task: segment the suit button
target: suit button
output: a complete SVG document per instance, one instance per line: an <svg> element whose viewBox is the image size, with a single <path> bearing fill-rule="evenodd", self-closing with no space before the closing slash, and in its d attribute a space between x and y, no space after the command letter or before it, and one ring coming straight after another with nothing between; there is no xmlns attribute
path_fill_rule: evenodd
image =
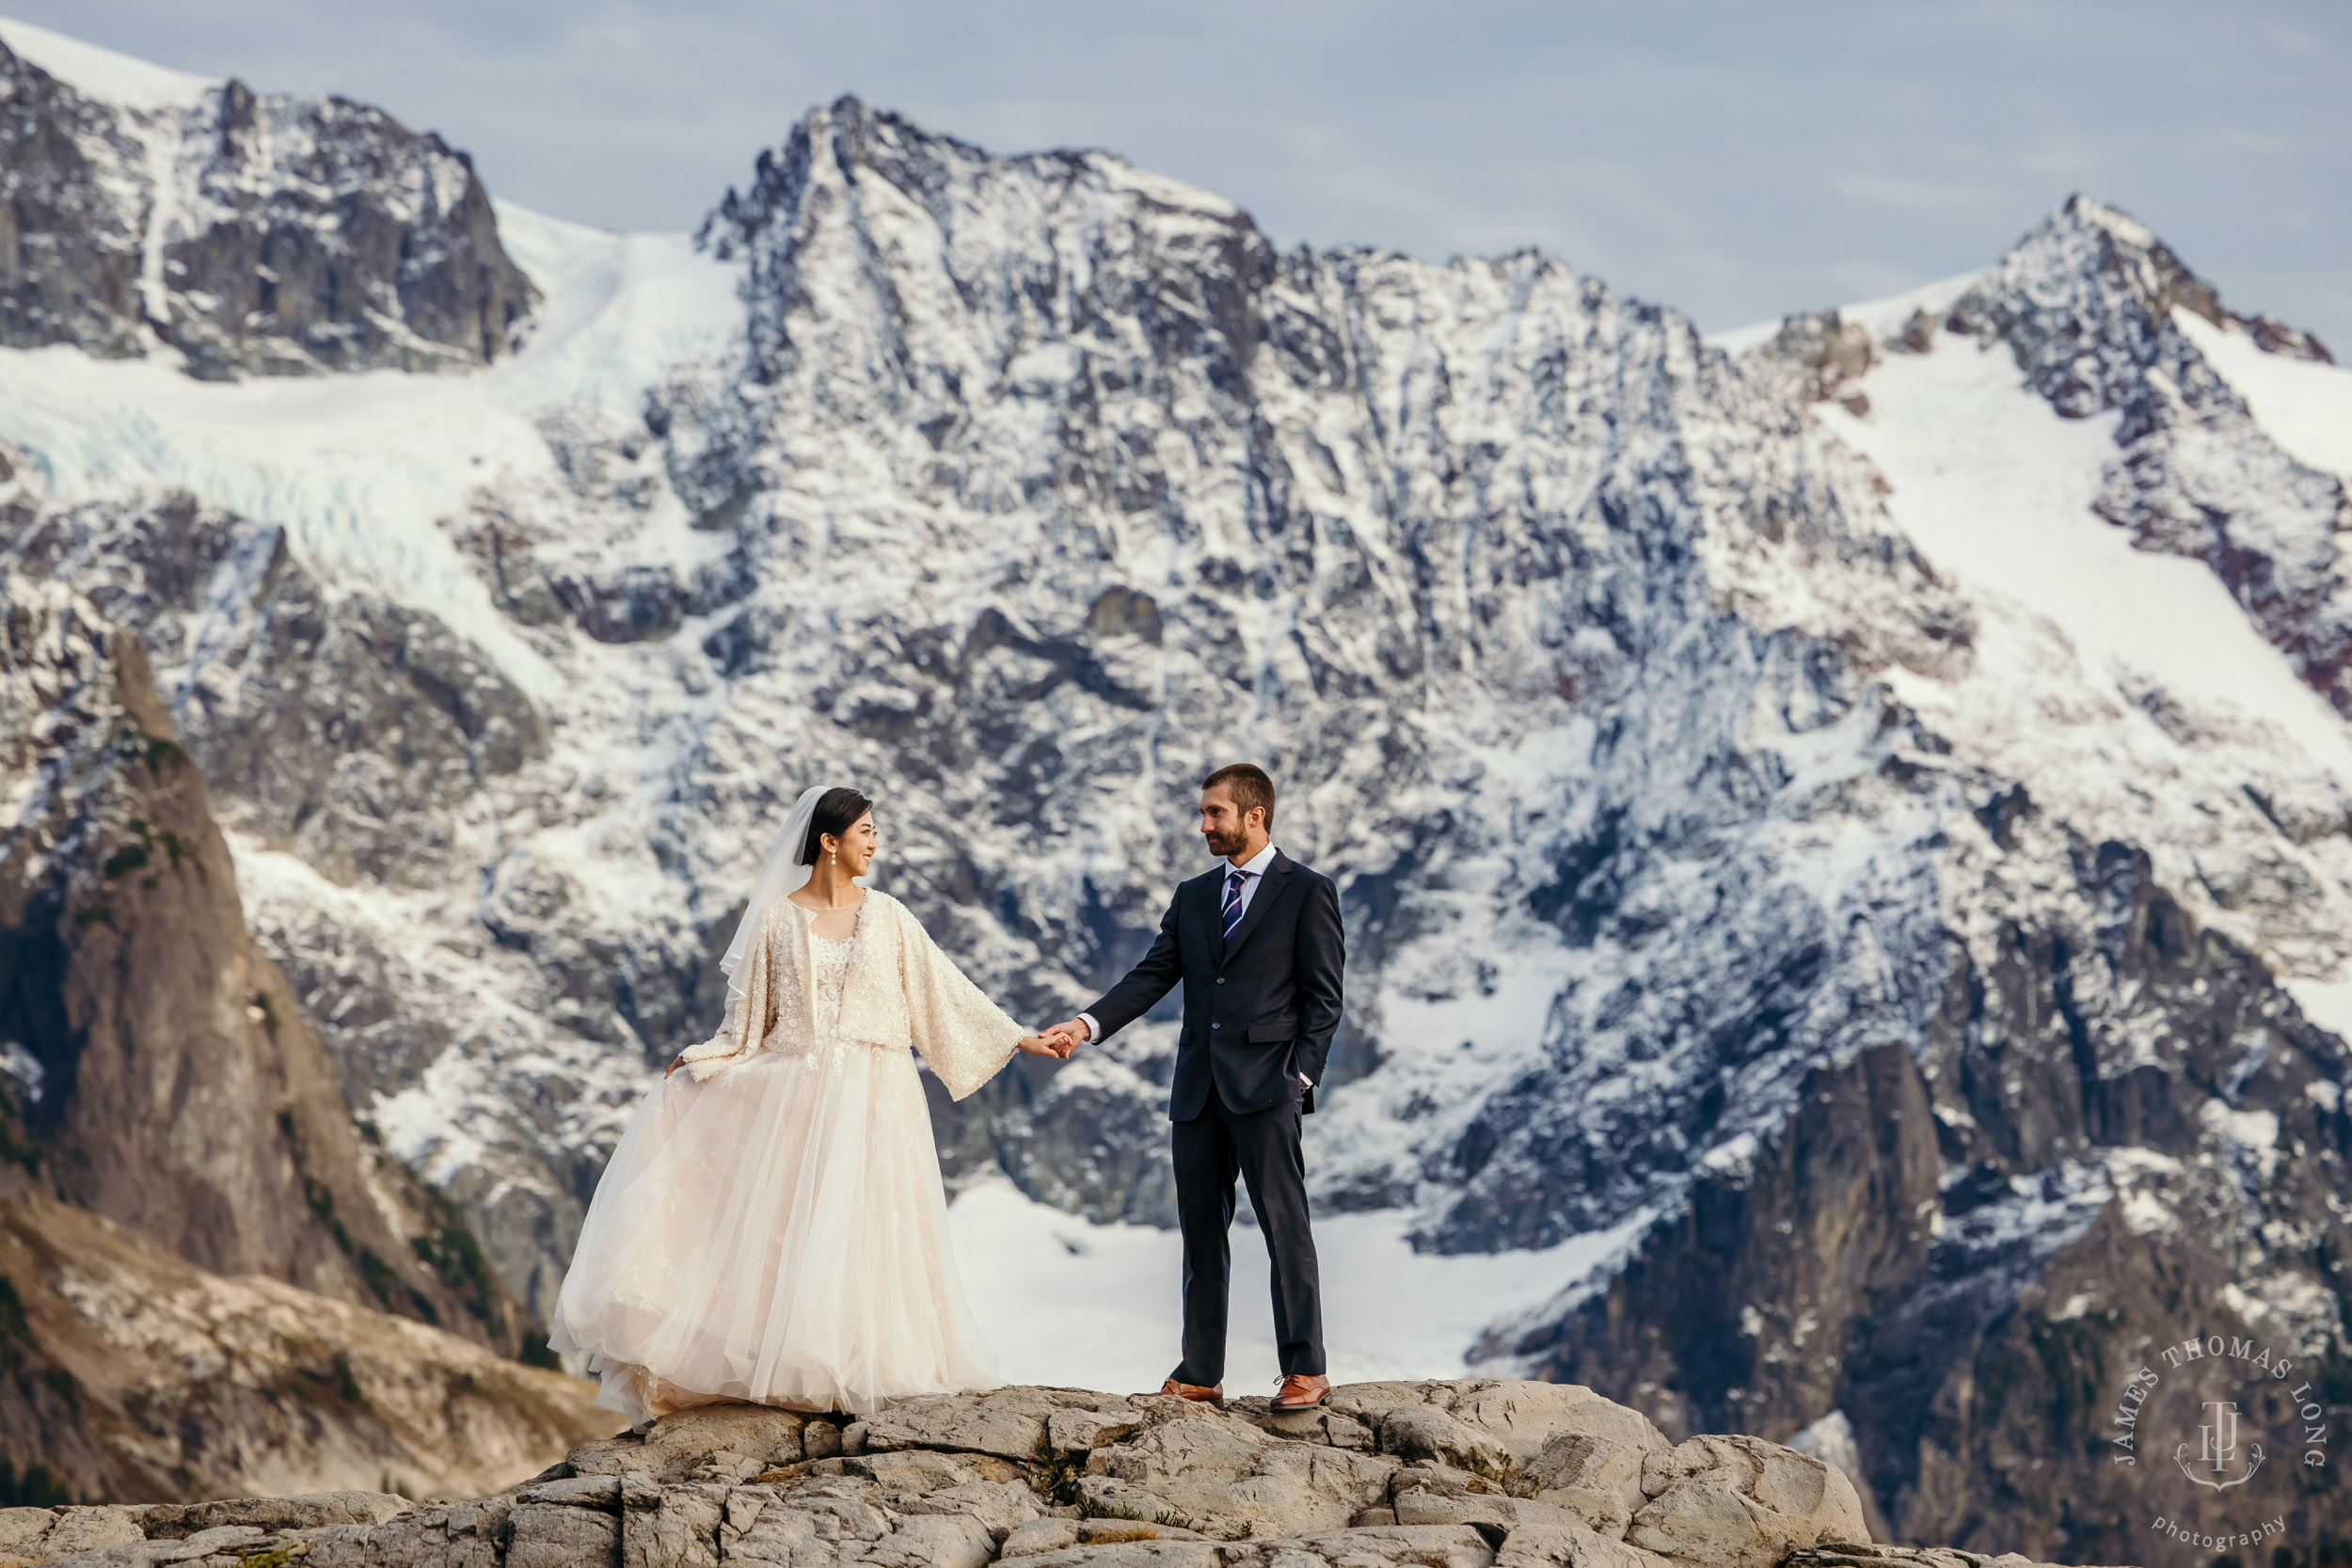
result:
<svg viewBox="0 0 2352 1568"><path fill-rule="evenodd" d="M1221 1023L1213 1022L1211 1026L1213 1030L1221 1029Z"/></svg>
<svg viewBox="0 0 2352 1568"><path fill-rule="evenodd" d="M1226 977L1222 976L1217 976L1216 983L1219 985L1226 983Z"/></svg>

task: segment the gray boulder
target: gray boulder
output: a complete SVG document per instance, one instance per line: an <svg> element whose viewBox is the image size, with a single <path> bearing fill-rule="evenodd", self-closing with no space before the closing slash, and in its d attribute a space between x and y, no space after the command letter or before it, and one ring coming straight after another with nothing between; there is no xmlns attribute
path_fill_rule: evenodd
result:
<svg viewBox="0 0 2352 1568"><path fill-rule="evenodd" d="M1285 1534L1302 1529L1344 1528L1363 1509L1384 1502L1394 1460L1274 1435L1239 1415L1223 1413L1172 1400L1154 1400L1143 1432L1122 1443L1090 1453L1079 1489L1083 1506L1097 1513L1185 1528L1223 1541Z"/></svg>
<svg viewBox="0 0 2352 1568"><path fill-rule="evenodd" d="M1497 1555L1481 1532L1464 1526L1408 1526L1386 1525L1338 1531L1320 1531L1254 1543L1248 1548L1228 1548L1223 1555L1231 1568L1353 1568L1360 1564L1411 1564L1428 1568L1489 1568Z"/></svg>
<svg viewBox="0 0 2352 1568"><path fill-rule="evenodd" d="M1048 1452L1048 1422L1057 1412L1119 1412L1127 1406L1115 1397L1080 1390L1015 1386L976 1395L945 1396L907 1401L865 1420L864 1445L870 1452L916 1448L980 1452L1013 1460L1037 1460ZM1095 1428L1065 1427L1066 1432L1091 1434Z"/></svg>
<svg viewBox="0 0 2352 1568"><path fill-rule="evenodd" d="M1645 1457L1642 1486L1647 1499L1626 1530L1627 1542L1677 1560L1714 1568L1777 1568L1793 1550L1827 1543L1867 1541L1869 1537L1859 1497L1842 1471L1796 1450L1744 1435L1705 1435Z"/></svg>

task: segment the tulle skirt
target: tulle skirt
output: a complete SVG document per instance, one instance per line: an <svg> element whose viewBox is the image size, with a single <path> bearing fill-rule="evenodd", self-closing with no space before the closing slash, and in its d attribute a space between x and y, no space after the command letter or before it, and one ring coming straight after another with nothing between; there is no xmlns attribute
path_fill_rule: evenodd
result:
<svg viewBox="0 0 2352 1568"><path fill-rule="evenodd" d="M599 1182L556 1307L548 1343L560 1353L584 1353L603 1382L598 1402L638 1423L693 1404L743 1400L803 1410L869 1414L898 1398L999 1386L994 1355L970 1311L951 1253L943 1187L924 1091L910 1050L838 1042L802 1055L765 1051L698 1084L682 1069L655 1086L636 1114Z"/></svg>

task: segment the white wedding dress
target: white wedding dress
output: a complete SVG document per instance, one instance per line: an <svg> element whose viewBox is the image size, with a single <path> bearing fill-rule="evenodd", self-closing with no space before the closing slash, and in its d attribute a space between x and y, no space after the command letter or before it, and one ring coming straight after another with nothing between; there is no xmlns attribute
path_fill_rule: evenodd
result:
<svg viewBox="0 0 2352 1568"><path fill-rule="evenodd" d="M668 1076L650 1092L618 1145L596 1191L555 1309L549 1343L560 1352L585 1352L603 1383L598 1402L638 1424L671 1411L720 1401L750 1401L810 1411L870 1413L901 1397L999 1386L993 1353L969 1309L951 1252L943 1187L923 1086L911 1048L840 1037L844 999L861 943L875 946L877 916L896 924L879 934L899 952L883 979L882 951L862 971L869 984L911 990L952 984L964 1018L989 1014L983 1080L1011 1049L995 1043L997 1013L885 895L868 892L851 938L834 942L815 934L812 912L778 897L767 920L748 1008L733 1005L720 1040L733 1052ZM806 1008L779 1007L769 993L805 987ZM919 1006L914 1038L935 1061L943 1058L924 1038Z"/></svg>

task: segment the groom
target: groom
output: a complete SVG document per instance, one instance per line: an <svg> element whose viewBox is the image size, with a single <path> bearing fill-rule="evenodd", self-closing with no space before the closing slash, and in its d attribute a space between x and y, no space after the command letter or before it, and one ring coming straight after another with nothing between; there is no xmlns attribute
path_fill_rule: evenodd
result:
<svg viewBox="0 0 2352 1568"><path fill-rule="evenodd" d="M1327 1400L1316 1255L1309 1220L1300 1131L1343 1011L1343 929L1335 884L1272 847L1275 786L1263 769L1238 763L1214 770L1200 785L1200 832L1210 849L1227 863L1178 887L1152 948L1128 974L1086 1011L1053 1030L1069 1047L1107 1037L1143 1014L1181 980L1184 1010L1170 1097L1171 1144L1184 1251L1184 1357L1161 1391L1201 1402L1221 1400L1229 1303L1230 1234L1237 1173L1246 1184L1271 1258L1273 1307L1282 1377L1275 1409L1311 1410Z"/></svg>

